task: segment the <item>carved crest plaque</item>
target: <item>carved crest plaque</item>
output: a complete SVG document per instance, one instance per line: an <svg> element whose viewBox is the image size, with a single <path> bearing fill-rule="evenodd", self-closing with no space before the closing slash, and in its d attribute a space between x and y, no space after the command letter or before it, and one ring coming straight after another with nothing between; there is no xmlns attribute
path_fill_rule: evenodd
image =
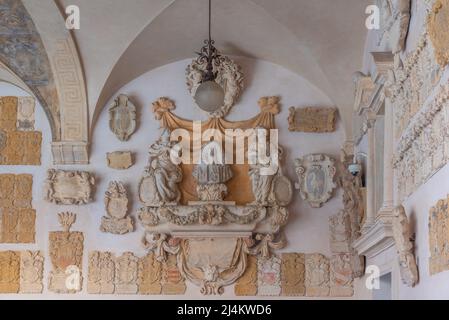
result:
<svg viewBox="0 0 449 320"><path fill-rule="evenodd" d="M136 127L136 109L127 96L121 93L116 100L115 98L114 104L110 107L109 111L110 119L109 123L111 131L113 132L120 141L127 141L130 137L135 131Z"/></svg>
<svg viewBox="0 0 449 320"><path fill-rule="evenodd" d="M336 171L333 159L326 155L322 154L313 154L305 156L303 159L295 159L295 170L300 182L296 184L296 188L300 190L301 198L309 202L310 206L314 208L319 208L332 197L333 190L337 187L334 178Z"/></svg>

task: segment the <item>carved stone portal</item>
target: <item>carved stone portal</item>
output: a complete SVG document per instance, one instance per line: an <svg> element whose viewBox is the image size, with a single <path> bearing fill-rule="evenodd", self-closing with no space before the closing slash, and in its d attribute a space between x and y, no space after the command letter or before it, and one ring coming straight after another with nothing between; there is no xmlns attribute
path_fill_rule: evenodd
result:
<svg viewBox="0 0 449 320"><path fill-rule="evenodd" d="M58 216L60 224L64 231L55 231L49 233L49 253L53 269L49 274L48 287L49 290L56 293L75 293L81 291L82 285L82 267L83 247L84 237L82 232L73 232L69 230L76 219L76 215L72 213L60 213Z"/></svg>
<svg viewBox="0 0 449 320"><path fill-rule="evenodd" d="M291 107L289 110L288 125L289 123L289 131L303 132L312 133L326 133L335 131L335 123L336 119L337 109L333 108L318 108L314 107L300 108Z"/></svg>
<svg viewBox="0 0 449 320"><path fill-rule="evenodd" d="M131 135L135 132L136 126L136 108L129 100L128 96L121 94L114 101L113 105L110 107L109 112L110 118L109 125L111 130L116 136L120 141L128 141Z"/></svg>
<svg viewBox="0 0 449 320"><path fill-rule="evenodd" d="M102 217L100 229L102 232L106 232L116 234L123 234L134 231L134 224L132 218L128 216L126 216L128 211L128 198L126 190L124 186L121 182L111 181L105 194L105 206L108 217Z"/></svg>
<svg viewBox="0 0 449 320"><path fill-rule="evenodd" d="M301 197L309 203L312 208L319 208L332 197L333 190L337 187L334 181L336 170L333 159L326 155L320 154L314 154L303 157L303 159L295 159L295 170L300 182L296 184L296 188L300 190Z"/></svg>
<svg viewBox="0 0 449 320"><path fill-rule="evenodd" d="M95 178L91 173L82 171L66 171L50 169L47 174L47 179L44 186L44 199L50 202L60 205L77 205L86 204L92 201L95 182Z"/></svg>

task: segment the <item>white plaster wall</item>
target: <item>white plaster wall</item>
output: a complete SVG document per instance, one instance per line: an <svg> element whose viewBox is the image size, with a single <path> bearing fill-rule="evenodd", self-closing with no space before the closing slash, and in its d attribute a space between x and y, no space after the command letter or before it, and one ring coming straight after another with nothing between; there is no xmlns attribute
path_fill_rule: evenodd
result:
<svg viewBox="0 0 449 320"><path fill-rule="evenodd" d="M42 187L47 169L53 167L50 154L50 130L41 106L36 107L36 128L43 132L42 167L0 166L0 172L26 172L34 175L33 196L33 206L37 211L37 243L32 245L10 245L0 244L0 250L43 250L45 257L44 296L20 295L0 295L0 299L38 298L74 299L79 298L103 298L164 299L164 296L104 296L90 295L86 293L87 262L88 252L95 250L112 251L118 255L128 250L142 257L145 253L140 243L144 231L138 222L135 232L125 235L112 235L99 232L100 219L105 213L103 199L109 180L119 180L125 183L131 199L130 213L134 217L139 205L137 198L137 185L147 161L147 147L158 138L158 124L151 111L151 103L161 96L166 96L176 102L176 114L187 119L195 119L206 118L200 112L187 92L185 84L185 69L190 60L184 60L167 65L151 71L132 81L117 92L127 94L137 107L138 117L137 131L128 142L120 142L109 129L107 105L103 110L94 128L91 149L90 166L64 166L60 169L78 169L94 172L97 180L94 203L82 206L59 206L47 203L42 200ZM247 119L260 113L257 101L261 96L276 95L281 96L281 113L276 116L280 143L285 149L284 173L294 182L296 178L294 173L293 164L294 159L310 153L326 153L338 159L344 131L339 119L336 132L331 134L314 134L290 133L287 129L288 107L293 106L333 106L332 102L323 94L301 77L277 65L262 61L243 58L234 58L242 67L246 76L244 93L239 102L229 115L228 120L240 120ZM72 229L84 232L85 241L84 256L84 292L74 295L57 295L47 291L47 276L51 267L48 255L48 231L60 230L57 220L57 212L70 211L78 214L77 220ZM319 252L330 256L329 245L328 218L343 208L340 189L333 198L320 209L311 209L308 204L300 199L299 192L295 191L293 202L290 207L290 221L285 229L288 246L283 251L308 253ZM121 171L108 168L106 164L106 151L131 150L135 156L135 165L127 170ZM198 288L188 282L186 296L168 296L168 298L206 298L200 295ZM1 85L0 96L11 95L26 95L21 90ZM222 298L234 298L233 287L227 287ZM205 297L213 300L217 297Z"/></svg>

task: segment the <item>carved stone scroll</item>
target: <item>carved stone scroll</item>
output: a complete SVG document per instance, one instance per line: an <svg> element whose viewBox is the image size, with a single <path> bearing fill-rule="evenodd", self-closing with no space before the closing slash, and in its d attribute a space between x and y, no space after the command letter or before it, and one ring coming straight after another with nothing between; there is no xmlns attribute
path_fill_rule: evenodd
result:
<svg viewBox="0 0 449 320"><path fill-rule="evenodd" d="M299 108L291 107L289 110L288 125L289 123L289 131L303 132L312 133L326 133L335 131L335 123L336 119L337 109L333 108L314 108L316 107Z"/></svg>
<svg viewBox="0 0 449 320"><path fill-rule="evenodd" d="M449 62L449 35L449 0L436 0L428 18L427 25L427 31L432 42L434 48L434 52L436 60L441 67L445 67Z"/></svg>
<svg viewBox="0 0 449 320"><path fill-rule="evenodd" d="M236 296L257 296L257 276L258 272L257 265L257 257L253 256L248 256L247 265L244 273L235 284L234 291Z"/></svg>
<svg viewBox="0 0 449 320"><path fill-rule="evenodd" d="M281 273L281 278L282 296L305 296L305 255L301 253L282 253L281 260L282 258Z"/></svg>
<svg viewBox="0 0 449 320"><path fill-rule="evenodd" d="M132 104L127 96L121 93L114 101L113 105L110 107L109 112L110 119L109 124L111 130L116 136L120 141L128 141L131 135L135 132L136 128L136 107Z"/></svg>
<svg viewBox="0 0 449 320"><path fill-rule="evenodd" d="M145 256L140 259L139 264L138 280L139 286L139 294L154 295L158 295L162 293L162 286L161 282L162 278L162 263L157 260L154 253L150 252Z"/></svg>
<svg viewBox="0 0 449 320"><path fill-rule="evenodd" d="M300 182L296 184L296 188L300 190L301 197L309 203L312 208L319 208L332 197L333 190L336 188L336 183L334 182L334 178L336 171L334 164L334 160L328 156L323 154L313 154L306 156L302 159L295 159L295 170Z"/></svg>
<svg viewBox="0 0 449 320"><path fill-rule="evenodd" d="M100 230L103 232L107 232L115 234L123 234L134 231L134 224L132 218L128 216L126 216L128 211L128 198L126 190L124 186L121 182L113 181L109 183L108 189L105 194L105 206L108 216L106 217L102 217L101 222Z"/></svg>
<svg viewBox="0 0 449 320"><path fill-rule="evenodd" d="M35 294L42 293L43 289L43 280L44 258L40 251L22 251L20 254L20 293Z"/></svg>
<svg viewBox="0 0 449 320"><path fill-rule="evenodd" d="M401 277L402 281L406 286L413 287L418 283L418 270L414 253L414 245L412 241L412 234L409 222L404 207L401 205L395 208L393 220L393 235L397 251Z"/></svg>
<svg viewBox="0 0 449 320"><path fill-rule="evenodd" d="M44 186L44 198L48 201L60 205L77 205L86 204L92 201L95 182L95 178L91 173L82 171L66 171L50 169L47 174L47 179Z"/></svg>
<svg viewBox="0 0 449 320"><path fill-rule="evenodd" d="M337 254L333 255L330 259L330 296L337 297L349 297L353 296L354 292L353 285L353 273L351 265L352 264L351 259L352 259L351 254L347 253Z"/></svg>
<svg viewBox="0 0 449 320"><path fill-rule="evenodd" d="M281 294L281 259L278 257L273 255L268 258L258 258L258 289L257 291L259 296L277 296Z"/></svg>
<svg viewBox="0 0 449 320"><path fill-rule="evenodd" d="M133 253L129 252L124 252L121 256L116 258L115 269L115 285L117 294L138 294L138 273L139 259Z"/></svg>
<svg viewBox="0 0 449 320"><path fill-rule="evenodd" d="M64 231L54 231L49 233L49 253L53 269L49 274L48 287L49 290L56 293L75 293L81 291L82 287L82 262L84 237L82 232L73 232L69 230L76 219L76 215L72 213L60 213L58 216L60 224Z"/></svg>
<svg viewBox="0 0 449 320"><path fill-rule="evenodd" d="M107 164L109 168L120 170L124 170L130 168L133 164L133 162L132 153L128 151L114 151L116 152L107 153Z"/></svg>
<svg viewBox="0 0 449 320"><path fill-rule="evenodd" d="M305 254L306 274L305 280L306 290L306 296L313 297L322 297L329 296L330 288L329 290L330 280L330 270L329 259L321 254L316 253L312 254Z"/></svg>
<svg viewBox="0 0 449 320"><path fill-rule="evenodd" d="M88 272L88 277L87 290L89 294L113 294L115 291L115 257L112 253L108 252L103 252L96 251L89 253Z"/></svg>
<svg viewBox="0 0 449 320"><path fill-rule="evenodd" d="M18 252L10 251L4 251L0 253L0 294L13 293L18 293L20 285L20 255Z"/></svg>

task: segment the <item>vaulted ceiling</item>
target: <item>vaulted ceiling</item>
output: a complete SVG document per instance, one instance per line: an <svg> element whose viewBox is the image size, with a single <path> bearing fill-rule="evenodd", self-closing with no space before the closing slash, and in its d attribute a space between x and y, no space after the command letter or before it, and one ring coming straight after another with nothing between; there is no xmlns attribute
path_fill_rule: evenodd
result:
<svg viewBox="0 0 449 320"><path fill-rule="evenodd" d="M228 55L238 55L271 61L296 72L321 90L338 106L349 134L353 95L352 73L361 68L366 34L364 23L366 6L372 1L366 0L213 0L213 37L219 50ZM79 6L81 13L81 29L72 33L79 52L85 78L91 130L101 110L109 99L120 87L144 73L159 66L193 56L207 36L207 0L54 0L62 16L65 6L74 4ZM46 14L43 9L40 14Z"/></svg>

